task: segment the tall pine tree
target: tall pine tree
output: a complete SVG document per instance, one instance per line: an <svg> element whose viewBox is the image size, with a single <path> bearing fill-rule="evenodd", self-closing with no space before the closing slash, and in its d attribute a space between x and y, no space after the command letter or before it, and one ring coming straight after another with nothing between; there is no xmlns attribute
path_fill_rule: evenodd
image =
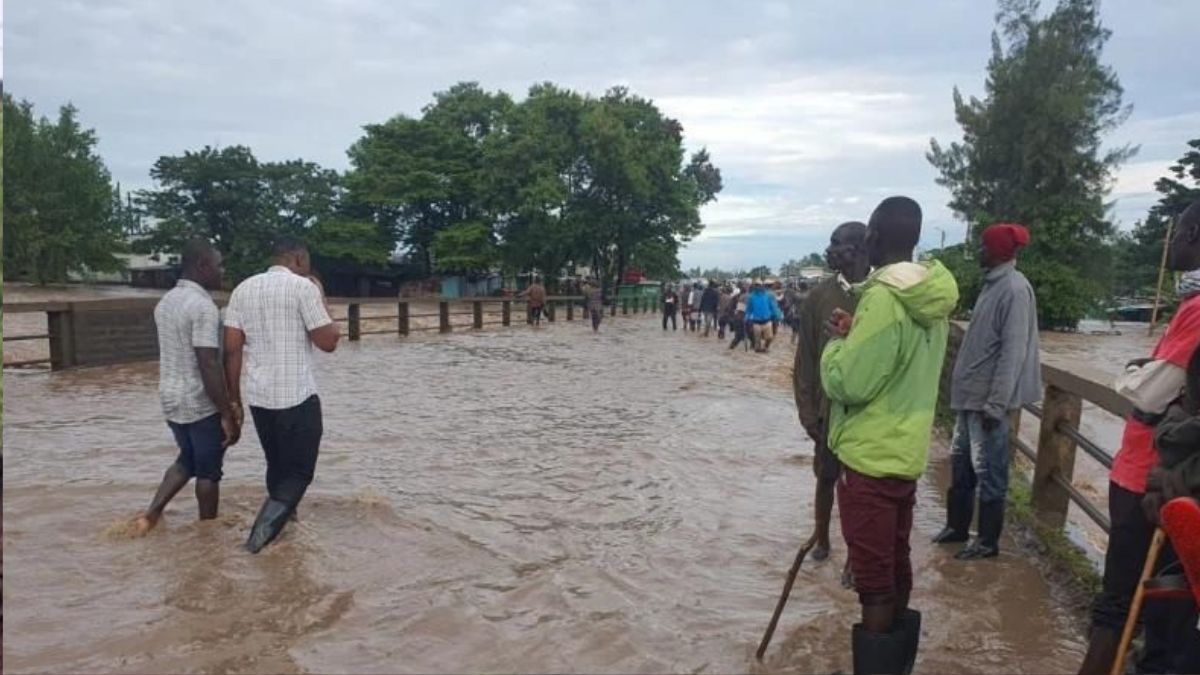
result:
<svg viewBox="0 0 1200 675"><path fill-rule="evenodd" d="M951 191L950 207L976 232L996 221L1019 222L1030 227L1033 242L1023 257L1023 267L1039 296L1039 322L1047 328L1072 328L1110 287L1111 265L1095 264L1113 230L1105 200L1116 168L1136 151L1132 147L1103 148L1104 135L1124 121L1130 110L1122 104L1123 91L1115 72L1101 61L1102 50L1111 33L1099 21L1097 0L1060 0L1051 12L1042 17L1037 0L1001 0L983 98L965 100L956 87L954 94L956 118L963 130L963 139L946 147L933 140L927 158L940 173L939 183Z"/></svg>

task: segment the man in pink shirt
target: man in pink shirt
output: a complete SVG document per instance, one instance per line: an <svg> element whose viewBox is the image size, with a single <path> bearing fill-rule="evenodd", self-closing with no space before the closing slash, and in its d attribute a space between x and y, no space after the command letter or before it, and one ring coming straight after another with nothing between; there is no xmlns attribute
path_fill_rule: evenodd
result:
<svg viewBox="0 0 1200 675"><path fill-rule="evenodd" d="M1185 383L1187 364L1200 343L1200 293L1188 294L1184 290L1179 307L1149 359L1132 363L1158 371L1149 385L1157 390L1132 392L1141 403L1127 420L1120 449L1114 458L1109 485L1109 510L1111 529L1106 556L1102 590L1094 603L1089 648L1079 673L1106 673L1110 670L1155 527L1145 516L1141 505L1150 471L1158 462L1158 453L1154 445L1154 426ZM1173 653L1181 645L1178 630L1195 630L1195 618L1182 617L1164 602L1148 603L1143 612L1146 644L1139 662L1139 672L1178 672L1172 668ZM1185 272L1200 269L1200 202L1195 202L1180 216L1176 234L1170 245L1169 262L1172 271ZM1160 566L1175 558L1168 546L1160 560Z"/></svg>

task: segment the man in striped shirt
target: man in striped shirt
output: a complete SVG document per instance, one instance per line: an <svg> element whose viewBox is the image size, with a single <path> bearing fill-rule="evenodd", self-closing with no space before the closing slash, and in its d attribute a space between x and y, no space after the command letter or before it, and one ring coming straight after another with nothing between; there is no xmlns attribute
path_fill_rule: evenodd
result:
<svg viewBox="0 0 1200 675"><path fill-rule="evenodd" d="M219 357L220 318L218 309L207 291L220 288L222 276L222 256L207 241L197 240L187 244L182 251L182 279L157 304L154 314L158 337L160 372L159 393L163 413L179 447L179 454L167 471L147 511L133 523L138 534L145 534L157 524L168 502L194 477L200 520L214 519L217 515L224 453L227 447L236 443L240 435L240 422L231 405Z"/></svg>
<svg viewBox="0 0 1200 675"><path fill-rule="evenodd" d="M329 316L321 288L312 280L309 253L304 245L294 240L283 240L273 247L274 264L267 271L245 280L232 292L225 319L225 367L236 409L240 412L243 388L266 459L266 483L268 496L260 510L246 546L254 554L271 542L282 530L313 480L323 427L321 406L313 373L312 348L334 352L340 337L339 329Z"/></svg>

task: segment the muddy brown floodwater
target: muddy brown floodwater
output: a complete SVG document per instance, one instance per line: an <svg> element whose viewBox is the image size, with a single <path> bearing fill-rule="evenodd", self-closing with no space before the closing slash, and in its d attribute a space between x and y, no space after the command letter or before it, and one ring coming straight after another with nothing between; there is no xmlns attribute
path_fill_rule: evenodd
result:
<svg viewBox="0 0 1200 675"><path fill-rule="evenodd" d="M839 536L830 562L805 564L765 666L752 657L796 548L809 531L812 494L811 445L799 428L790 392L775 374L791 365L786 345L766 358L683 333L664 334L652 317L606 320L599 336L577 323L409 339L370 338L318 359L326 432L316 480L300 509L301 520L261 556L239 550L264 491L262 454L251 428L227 457L221 518L198 525L189 493L177 497L160 528L141 540L126 537L120 526L146 503L175 450L158 410L154 363L57 373L5 372L5 666L12 672L791 672L850 672L849 626L858 612L855 596L837 583L845 552ZM943 509L933 479L922 482L913 539L917 583L913 603L926 614L919 672L1074 672L1083 648L1078 616L1063 608L1036 565L1010 546L997 560L964 565L926 543L941 525Z"/></svg>

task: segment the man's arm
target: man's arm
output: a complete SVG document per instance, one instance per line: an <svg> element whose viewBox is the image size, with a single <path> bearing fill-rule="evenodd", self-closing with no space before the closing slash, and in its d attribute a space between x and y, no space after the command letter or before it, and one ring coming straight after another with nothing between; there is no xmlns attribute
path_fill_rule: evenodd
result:
<svg viewBox="0 0 1200 675"><path fill-rule="evenodd" d="M886 290L881 289L876 292L868 291L860 302L848 337L833 339L826 347L821 357L821 382L827 396L832 400L848 405L861 405L869 402L879 395L890 380L898 362L900 344L898 324L887 304Z"/></svg>
<svg viewBox="0 0 1200 675"><path fill-rule="evenodd" d="M327 310L323 292L320 286L314 283L311 288L306 290L301 296L300 309L302 320L312 343L324 352L332 352L336 349L340 336L340 329L332 320Z"/></svg>
<svg viewBox="0 0 1200 675"><path fill-rule="evenodd" d="M809 436L816 440L819 433L819 396L817 378L821 354L817 353L817 335L814 331L816 320L808 306L801 308L798 341L795 355L793 379L794 396L800 421Z"/></svg>
<svg viewBox="0 0 1200 675"><path fill-rule="evenodd" d="M194 347L203 384L206 394L217 408L221 416L222 427L225 435L223 444L227 447L236 444L240 437L240 421L234 411L227 389L225 372L223 370L218 349L207 347Z"/></svg>
<svg viewBox="0 0 1200 675"><path fill-rule="evenodd" d="M243 365L243 356L245 340L245 333L239 328L226 325L224 332L224 355L225 381L228 391L228 402L234 413L240 417L242 409L241 403L240 382Z"/></svg>
<svg viewBox="0 0 1200 675"><path fill-rule="evenodd" d="M1008 407L1020 377L1022 367L1027 356L1032 304L1031 291L1021 289L1010 295L995 320L999 323L1000 350L984 409L985 417L996 422L1002 421L1007 415Z"/></svg>

